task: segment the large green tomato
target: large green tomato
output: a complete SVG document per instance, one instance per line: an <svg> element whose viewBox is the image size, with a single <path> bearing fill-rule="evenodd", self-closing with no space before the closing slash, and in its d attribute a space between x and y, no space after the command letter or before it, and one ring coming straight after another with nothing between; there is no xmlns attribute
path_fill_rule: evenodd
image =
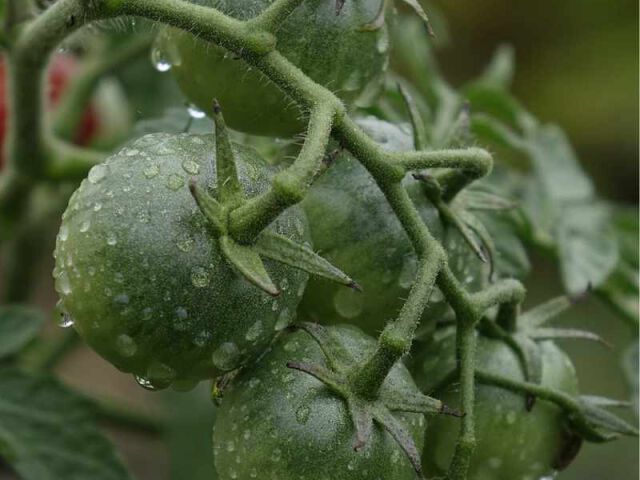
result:
<svg viewBox="0 0 640 480"><path fill-rule="evenodd" d="M283 293L274 299L251 284L232 269L222 256L218 244L189 191L188 180L194 177L202 184L215 185L215 168L211 168L211 160L215 161L215 137L211 135L181 135L153 134L141 138L93 169L70 200L57 240L55 277L62 308L81 336L101 355L122 370L137 375L141 384L151 387L165 387L175 381L210 378L238 367L262 353L278 329L284 328L293 317L308 275L279 263L266 262L267 269ZM235 144L240 180L248 197L257 195L268 187L273 170L250 149ZM301 209L292 208L269 227L299 242L306 241L306 220Z"/></svg>
<svg viewBox="0 0 640 480"><path fill-rule="evenodd" d="M346 2L340 15L336 15L335 2L331 0L304 0L277 31L277 50L313 80L335 92L347 105L366 101L376 94L382 83L383 73L387 66L389 43L386 24L375 30L361 28L374 20L382 6L383 0L350 0ZM236 59L225 50L177 29L167 29L160 33L157 46L159 58L173 65L172 70L182 90L189 99L203 111L209 111L214 97L224 106L227 123L230 127L251 134L286 137L302 132L305 127L300 111L279 89L259 72L250 68L243 60ZM216 8L233 17L244 20L254 17L270 4L270 0L219 0L213 2ZM198 0L201 4L212 5L212 0Z"/></svg>
<svg viewBox="0 0 640 480"><path fill-rule="evenodd" d="M492 386L479 385L476 389L475 413L477 446L470 467L469 478L476 480L536 480L553 474L555 470L566 465L571 459L567 455L575 454L571 447L573 437L569 432L565 416L558 406L539 399L530 412L526 410L525 396ZM449 405L456 405L460 402L456 384L443 383L445 378L455 367L455 332L447 330L435 339L430 349L422 354L413 368L415 380L423 391L432 393ZM437 416L430 422L426 436L428 446L423 451L423 465L427 474L440 475L445 474L452 456L459 430L459 420ZM570 359L551 341L540 342L543 364L542 385L559 390L574 396L578 393L577 376ZM516 353L502 341L479 337L476 368L523 382L524 375Z"/></svg>
<svg viewBox="0 0 640 480"><path fill-rule="evenodd" d="M236 378L225 395L217 417L213 436L215 465L221 480L248 480L256 478L269 480L416 480L416 474L405 453L387 431L376 425L366 446L357 453L353 448L354 428L346 401L332 393L323 383L308 374L287 368L287 362L296 361L326 366L325 356L316 342L304 331L283 335L268 353L255 365L249 367ZM360 361L375 348L375 341L354 327L348 326L335 326L328 329L329 333ZM409 433L420 452L425 424L424 415L415 413L393 413ZM405 388L417 390L409 373L402 363L398 363L391 371L382 388Z"/></svg>
<svg viewBox="0 0 640 480"><path fill-rule="evenodd" d="M311 279L299 311L300 317L326 323L354 323L370 335L378 333L388 321L396 317L406 298L416 274L417 260L407 236L392 209L374 181L362 166L354 158L343 156L316 182L302 204L309 219L314 248L332 263L346 272L364 288L362 293L339 288L321 279ZM487 269L474 255L455 230L443 228L437 212L425 195L419 182L407 177L405 185L419 212L433 234L442 241L450 256L452 268L470 290L480 289L487 277ZM412 148L411 136L403 128L372 118L358 120L367 133L385 148L393 151L408 150ZM435 318L434 309L442 307L440 291L435 291L431 299L432 306L422 318Z"/></svg>

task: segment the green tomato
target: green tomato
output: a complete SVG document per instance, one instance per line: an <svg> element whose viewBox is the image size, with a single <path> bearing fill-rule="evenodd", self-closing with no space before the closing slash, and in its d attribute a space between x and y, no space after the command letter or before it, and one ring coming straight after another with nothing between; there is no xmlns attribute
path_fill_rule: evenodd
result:
<svg viewBox="0 0 640 480"><path fill-rule="evenodd" d="M353 157L340 157L314 185L302 204L309 219L314 248L332 263L346 272L364 288L362 293L339 288L321 279L311 279L299 310L299 316L327 323L354 323L371 336L380 331L388 321L394 319L402 306L415 277L417 266L416 256L403 228L384 196L366 170ZM476 257L457 232L449 228L443 229L437 212L425 195L419 182L407 177L405 185L421 216L435 236L442 241L450 256L450 263L459 278L472 290L479 289L487 278L488 270ZM367 133L385 148L393 151L412 150L412 140L406 129L372 118L358 120ZM422 318L435 318L444 305L439 291L435 291L431 299L431 306Z"/></svg>
<svg viewBox="0 0 640 480"><path fill-rule="evenodd" d="M260 478L266 480L392 480L415 480L416 474L406 455L397 443L386 431L376 425L369 441L363 449L357 452L353 449L354 429L346 402L332 393L323 383L308 374L287 368L287 361L301 361L327 367L325 356L316 342L304 331L283 335L268 353L257 364L246 369L234 381L226 393L218 413L213 436L215 464L221 480ZM360 361L375 348L375 341L353 326L335 326L328 329L329 333ZM424 415L415 413L393 414L405 426L420 451L425 424ZM399 362L391 371L382 388L416 388L406 367Z"/></svg>
<svg viewBox="0 0 640 480"><path fill-rule="evenodd" d="M549 402L538 400L531 411L526 410L524 396L494 386L478 385L476 389L475 412L477 447L470 465L469 478L476 480L533 480L552 475L556 469L565 467L577 452L572 449L574 437L569 431L564 414L559 407ZM435 339L431 347L421 356L413 369L416 381L423 391L431 392L448 405L456 405L460 402L456 384L447 383L446 377L455 367L455 332L447 330ZM429 446L423 450L423 465L427 474L440 475L445 474L454 450L460 426L458 420L437 416L429 425L426 436ZM523 381L524 377L521 365L515 352L503 341L479 337L476 360L476 368L514 380ZM540 342L543 364L542 385L574 396L578 394L577 376L570 359L552 341Z"/></svg>
<svg viewBox="0 0 640 480"><path fill-rule="evenodd" d="M194 177L203 184L215 185L215 170L210 163L215 155L215 137L211 135L183 135L153 134L142 137L92 170L71 199L57 237L55 277L62 308L81 336L101 355L123 371L135 374L143 386L162 388L175 381L211 378L238 367L260 354L267 346L278 329L285 327L293 316L307 279L306 274L278 263L265 262L269 272L283 292L276 300L251 284L233 270L222 256L219 246L189 191L188 180ZM240 179L248 198L257 195L268 187L273 170L250 149L235 144ZM301 209L293 208L281 216L271 228L297 241L305 241L306 220Z"/></svg>
<svg viewBox="0 0 640 480"><path fill-rule="evenodd" d="M335 92L347 105L367 103L379 91L388 62L389 39L386 24L375 30L360 28L376 19L384 0L352 0L346 2L340 15L336 15L335 2L324 0L304 0L276 32L278 51L313 80ZM225 117L229 127L252 134L285 137L302 132L305 127L299 108L272 83L261 74L223 49L199 39L188 33L175 29L167 29L159 34L156 57L172 66L173 73L185 95L203 111L209 111L214 97L225 107ZM246 20L262 12L272 1L266 0L222 0L214 2L216 8L237 19ZM198 0L201 4L212 5L212 0Z"/></svg>

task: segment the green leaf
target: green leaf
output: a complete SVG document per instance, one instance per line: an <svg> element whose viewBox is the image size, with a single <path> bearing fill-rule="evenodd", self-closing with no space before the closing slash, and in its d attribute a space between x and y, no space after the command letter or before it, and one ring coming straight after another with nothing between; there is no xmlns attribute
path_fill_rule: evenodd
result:
<svg viewBox="0 0 640 480"><path fill-rule="evenodd" d="M570 295L579 295L604 283L617 264L618 258L618 247L615 235L611 227L608 209L604 205L597 203L581 203L565 208L556 226L555 239L560 260L560 267L565 287Z"/></svg>
<svg viewBox="0 0 640 480"><path fill-rule="evenodd" d="M536 175L540 180L544 188L545 194L554 202L582 202L594 198L594 187L591 181L582 170L574 150L564 132L558 127L554 125L547 125L539 127L528 137L525 149L531 160Z"/></svg>
<svg viewBox="0 0 640 480"><path fill-rule="evenodd" d="M601 297L625 319L633 326L637 327L640 315L639 302L638 243L638 208L626 208L616 207L614 211L614 226L620 252L620 256L618 264L605 283L598 288L597 294Z"/></svg>
<svg viewBox="0 0 640 480"><path fill-rule="evenodd" d="M40 310L31 307L16 305L9 305L7 306L0 306L0 359L16 354L32 340L37 336L44 322L44 316Z"/></svg>
<svg viewBox="0 0 640 480"><path fill-rule="evenodd" d="M413 132L415 150L423 150L427 148L428 144L428 133L420 112L414 99L407 87L405 87L402 83L398 83L399 90L405 103L410 116Z"/></svg>
<svg viewBox="0 0 640 480"><path fill-rule="evenodd" d="M432 37L435 36L429 19L426 13L422 7L417 0L401 0L410 7L411 7L424 23L427 28L428 32Z"/></svg>
<svg viewBox="0 0 640 480"><path fill-rule="evenodd" d="M283 236L270 232L263 232L259 237L255 246L257 252L264 256L309 273L359 290L360 288L358 284L346 274L309 248L299 244Z"/></svg>
<svg viewBox="0 0 640 480"><path fill-rule="evenodd" d="M474 83L478 83L490 88L501 90L505 90L509 88L513 81L515 66L515 49L510 45L505 44L500 46L496 49L490 62L482 74Z"/></svg>
<svg viewBox="0 0 640 480"><path fill-rule="evenodd" d="M579 401L582 407L582 412L586 420L595 428L601 431L605 434L616 434L632 436L637 436L638 432L637 428L619 417L599 406L597 401L593 402L589 397L581 397Z"/></svg>
<svg viewBox="0 0 640 480"><path fill-rule="evenodd" d="M273 296L279 295L280 291L273 282L265 268L263 263L258 253L254 250L252 246L246 246L238 244L228 236L222 236L220 240L221 249L226 258L247 280L267 293Z"/></svg>
<svg viewBox="0 0 640 480"><path fill-rule="evenodd" d="M640 417L639 410L639 384L640 380L639 369L639 343L637 338L625 351L621 360L621 364L628 387L629 387L630 395L634 407L636 418Z"/></svg>
<svg viewBox="0 0 640 480"><path fill-rule="evenodd" d="M520 237L519 227L515 217L514 212L477 212L476 215L491 235L494 243L495 252L492 259L494 272L497 278L511 278L524 279L530 271L531 267L526 249Z"/></svg>
<svg viewBox="0 0 640 480"><path fill-rule="evenodd" d="M604 339L595 333L583 330L566 328L535 328L537 329L528 330L527 335L536 340L563 339L577 339L594 341L607 346L610 346Z"/></svg>
<svg viewBox="0 0 640 480"><path fill-rule="evenodd" d="M94 480L127 480L132 478L111 444L100 432L94 423L89 402L66 388L50 377L27 374L14 369L1 369L0 374L0 456L25 480L89 479Z"/></svg>
<svg viewBox="0 0 640 480"><path fill-rule="evenodd" d="M535 307L520 315L518 321L520 326L524 329L532 329L541 326L545 324L566 310L571 306L571 301L565 296L559 296Z"/></svg>

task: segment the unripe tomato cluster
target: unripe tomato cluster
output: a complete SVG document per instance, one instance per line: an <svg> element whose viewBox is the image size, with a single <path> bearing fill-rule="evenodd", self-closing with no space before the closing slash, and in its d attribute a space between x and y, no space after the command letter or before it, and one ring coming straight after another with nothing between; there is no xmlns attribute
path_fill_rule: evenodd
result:
<svg viewBox="0 0 640 480"><path fill-rule="evenodd" d="M73 327L101 355L148 389L189 389L199 381L227 375L234 377L222 402L214 435L215 463L221 479L400 480L416 478L416 471L394 437L376 424L367 445L356 452L353 447L354 429L351 407L318 378L287 368L288 362L309 362L329 368L321 347L305 332L286 329L299 319L329 324L329 336L361 360L375 348L374 335L395 318L414 279L417 262L404 231L372 179L354 158L343 154L313 188L301 206L290 208L266 229L311 246L362 284L364 294L316 279L289 265L267 261L265 267L281 293L276 299L247 281L225 258L211 223L190 192L195 181L215 197L219 192L216 151L218 139L213 135L150 134L137 140L92 169L71 199L57 237L55 278L64 325ZM367 28L383 7L383 1L346 1L341 15L336 15L334 1L313 0L301 4L277 33L279 51L315 81L332 90L349 106L372 99L386 68L389 45L385 24ZM157 45L171 61L175 78L189 100L208 112L215 97L220 100L230 127L247 133L280 137L302 132L305 126L299 111L281 91L243 61L189 34L172 29L162 31ZM488 387L477 387L478 451L473 460L470 479L526 480L551 473L562 446L565 424L558 408L540 403L532 412L525 411L523 396ZM420 413L398 413L393 416L418 448L428 474L445 473L460 424L453 418L439 418L428 425ZM488 271L440 217L415 181L404 183L426 224L456 260L453 273L473 292L488 284ZM400 363L390 373L383 388L433 389L441 372L456 366L453 339L447 336L413 360L412 372ZM271 166L249 147L234 143L239 182L247 198L255 198L266 191L279 168ZM545 362L543 384L576 395L576 379L569 360L549 341L543 345ZM478 362L484 369L522 380L517 356L503 343L481 339ZM413 141L408 129L365 117L359 124L387 150L411 150ZM220 10L244 21L271 3L264 0L216 1ZM51 76L51 101L55 102L74 63L67 57L57 58ZM99 120L91 108L76 141L89 142ZM438 394L453 406L458 403L450 384L438 384ZM435 324L442 310L430 308L422 322ZM433 304L445 305L435 292ZM515 450L511 438L523 444Z"/></svg>

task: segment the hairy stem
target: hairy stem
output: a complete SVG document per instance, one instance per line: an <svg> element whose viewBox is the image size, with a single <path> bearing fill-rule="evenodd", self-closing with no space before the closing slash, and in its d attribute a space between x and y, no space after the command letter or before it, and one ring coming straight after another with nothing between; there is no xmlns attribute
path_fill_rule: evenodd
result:
<svg viewBox="0 0 640 480"><path fill-rule="evenodd" d="M319 105L311 114L306 140L300 153L295 162L289 167L276 175L270 189L263 194L252 199L237 209L230 213L230 231L235 238L246 243L252 242L265 228L287 208L301 201L315 178L322 170L322 162L330 136L331 126L335 112L330 105Z"/></svg>

